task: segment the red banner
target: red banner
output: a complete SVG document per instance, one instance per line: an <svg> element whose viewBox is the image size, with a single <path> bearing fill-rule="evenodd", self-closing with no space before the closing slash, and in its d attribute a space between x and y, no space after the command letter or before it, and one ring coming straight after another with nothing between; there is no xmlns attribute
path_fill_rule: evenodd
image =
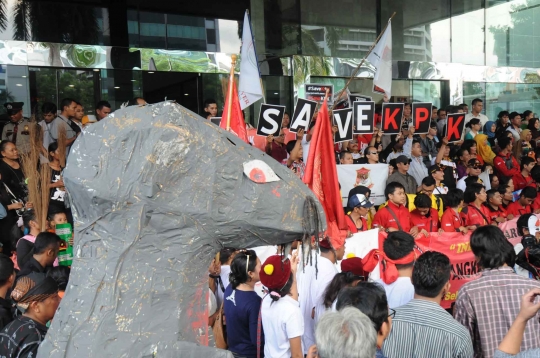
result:
<svg viewBox="0 0 540 358"><path fill-rule="evenodd" d="M450 280L451 286L449 292L447 292L441 303L442 307L446 309L451 307L451 304L456 300L458 292L462 285L479 277L479 269L470 247L470 233L464 235L460 233L432 233L427 237L420 235L416 240L417 245L422 252L429 251L437 251L447 255L450 259L452 266L452 274ZM521 237L517 232L517 218L500 224L499 227L503 232L507 238L514 246L521 242ZM380 234L379 241L384 240L385 234Z"/></svg>

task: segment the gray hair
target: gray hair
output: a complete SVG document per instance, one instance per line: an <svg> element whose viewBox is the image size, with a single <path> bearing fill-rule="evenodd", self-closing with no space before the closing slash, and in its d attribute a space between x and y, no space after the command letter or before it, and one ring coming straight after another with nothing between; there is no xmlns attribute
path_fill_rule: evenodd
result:
<svg viewBox="0 0 540 358"><path fill-rule="evenodd" d="M352 307L347 307L337 312L326 312L320 319L316 328L315 334L317 349L320 358L373 358L376 352L377 334L369 317L356 308Z"/></svg>

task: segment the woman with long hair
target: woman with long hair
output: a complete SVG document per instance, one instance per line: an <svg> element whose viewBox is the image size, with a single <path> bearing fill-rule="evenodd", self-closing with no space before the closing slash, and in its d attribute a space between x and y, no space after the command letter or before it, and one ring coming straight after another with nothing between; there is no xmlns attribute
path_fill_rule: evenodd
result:
<svg viewBox="0 0 540 358"><path fill-rule="evenodd" d="M526 127L531 131L532 139L532 140L536 141L540 136L540 122L539 118L532 118L529 122L528 126Z"/></svg>
<svg viewBox="0 0 540 358"><path fill-rule="evenodd" d="M49 206L53 206L65 212L65 204L64 200L65 194L65 189L63 180L62 175L62 168L60 164L60 156L58 150L58 142L54 142L48 145L48 158L49 162L48 164L51 169L51 181L49 185L50 194L49 199Z"/></svg>
<svg viewBox="0 0 540 358"><path fill-rule="evenodd" d="M536 146L536 143L532 141L532 137L530 129L524 129L520 134L520 140L513 146L514 155L519 164L521 163L521 158L525 156L530 156L535 159L534 150Z"/></svg>
<svg viewBox="0 0 540 358"><path fill-rule="evenodd" d="M480 161L482 165L484 165L484 161L481 155L478 153L477 148L477 144L474 139L470 139L464 141L461 146L461 149L466 149L469 153L470 157L469 159L475 158L479 160Z"/></svg>
<svg viewBox="0 0 540 358"><path fill-rule="evenodd" d="M496 154L492 151L491 147L488 142L489 138L486 134L478 134L474 139L477 145L476 147L477 149L478 154L482 157L484 163L488 165L493 166L493 160L496 156Z"/></svg>
<svg viewBox="0 0 540 358"><path fill-rule="evenodd" d="M257 358L257 345L258 341L257 336L260 306L261 308L261 299L254 290L255 285L259 280L259 274L261 267L261 263L254 250L241 250L233 259L230 265L229 284L225 291L224 298L224 309L226 320L226 326L228 349L232 352L235 357Z"/></svg>
<svg viewBox="0 0 540 358"><path fill-rule="evenodd" d="M341 261L341 266L342 272L336 274L325 290L323 297L323 301L325 308L335 310L337 297L339 293L343 288L356 286L359 282L366 281L369 274L368 272L364 271L362 261L361 259L353 256Z"/></svg>
<svg viewBox="0 0 540 358"><path fill-rule="evenodd" d="M467 175L467 163L470 158L470 154L468 150L468 149L462 147L457 151L456 156L456 171L459 179Z"/></svg>

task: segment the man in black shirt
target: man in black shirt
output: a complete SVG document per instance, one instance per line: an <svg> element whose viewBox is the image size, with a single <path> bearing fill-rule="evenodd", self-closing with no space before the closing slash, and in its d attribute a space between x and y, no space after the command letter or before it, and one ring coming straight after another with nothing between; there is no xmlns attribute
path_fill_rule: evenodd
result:
<svg viewBox="0 0 540 358"><path fill-rule="evenodd" d="M17 275L17 281L22 277L34 272L40 273L44 273L47 267L52 267L58 255L61 240L59 236L53 233L45 232L41 232L36 238L34 245L34 254L25 264L21 269Z"/></svg>

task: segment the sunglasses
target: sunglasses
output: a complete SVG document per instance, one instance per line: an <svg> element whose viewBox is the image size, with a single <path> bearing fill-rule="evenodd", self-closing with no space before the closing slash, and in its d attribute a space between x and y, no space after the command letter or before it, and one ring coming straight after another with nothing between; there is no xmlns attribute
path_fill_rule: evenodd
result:
<svg viewBox="0 0 540 358"><path fill-rule="evenodd" d="M471 168L476 169L481 169L481 164L479 163L476 164L472 166L468 166Z"/></svg>
<svg viewBox="0 0 540 358"><path fill-rule="evenodd" d="M377 153L379 152L368 152L368 154L375 155L379 154Z"/></svg>

